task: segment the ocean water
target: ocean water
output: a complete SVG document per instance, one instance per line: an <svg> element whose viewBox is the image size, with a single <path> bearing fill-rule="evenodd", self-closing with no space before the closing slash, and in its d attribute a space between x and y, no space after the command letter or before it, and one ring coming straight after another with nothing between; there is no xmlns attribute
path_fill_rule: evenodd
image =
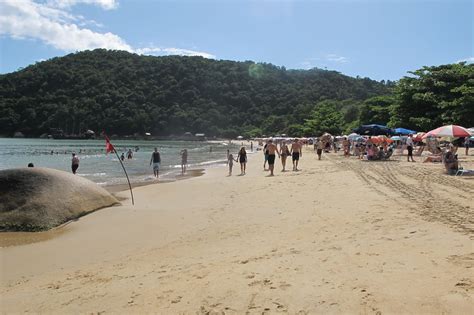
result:
<svg viewBox="0 0 474 315"><path fill-rule="evenodd" d="M64 140L42 139L22 139L0 138L0 169L25 167L31 162L37 167L46 167L71 172L71 155L73 151L80 157L80 164L77 174L102 185L126 184L126 179L117 157L114 153L105 154L105 140ZM206 168L218 166L226 163L226 153L228 148L235 157L240 145L225 142L219 143L213 143L201 141L146 141L124 140L111 140L119 154L128 152L129 147L133 152L133 159L124 161L124 165L130 178L131 182L144 182L154 180L152 168L149 164L154 147L158 148L162 160L160 172L160 178L171 179L181 172L181 165L180 150L187 148L189 168ZM140 148L136 153L135 147Z"/></svg>

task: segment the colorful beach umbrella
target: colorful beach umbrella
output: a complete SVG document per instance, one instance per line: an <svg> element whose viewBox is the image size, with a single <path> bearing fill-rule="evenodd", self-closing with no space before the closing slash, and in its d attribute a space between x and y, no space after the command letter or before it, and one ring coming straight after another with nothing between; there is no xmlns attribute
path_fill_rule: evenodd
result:
<svg viewBox="0 0 474 315"><path fill-rule="evenodd" d="M424 132L419 132L413 137L413 141L418 141L416 142L422 141L423 137L426 133Z"/></svg>
<svg viewBox="0 0 474 315"><path fill-rule="evenodd" d="M387 137L382 135L382 136L371 137L371 142L377 145L385 142L389 144L395 141Z"/></svg>
<svg viewBox="0 0 474 315"><path fill-rule="evenodd" d="M432 137L465 137L470 136L470 132L465 128L457 125L446 125L430 131L423 136L422 138L424 139L431 136Z"/></svg>

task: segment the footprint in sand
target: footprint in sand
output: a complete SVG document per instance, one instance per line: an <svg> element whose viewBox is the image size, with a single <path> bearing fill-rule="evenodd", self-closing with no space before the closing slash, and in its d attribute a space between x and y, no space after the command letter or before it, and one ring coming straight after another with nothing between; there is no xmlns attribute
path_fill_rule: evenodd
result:
<svg viewBox="0 0 474 315"><path fill-rule="evenodd" d="M180 302L182 298L181 296L177 296L175 299L171 300L171 303L175 304Z"/></svg>

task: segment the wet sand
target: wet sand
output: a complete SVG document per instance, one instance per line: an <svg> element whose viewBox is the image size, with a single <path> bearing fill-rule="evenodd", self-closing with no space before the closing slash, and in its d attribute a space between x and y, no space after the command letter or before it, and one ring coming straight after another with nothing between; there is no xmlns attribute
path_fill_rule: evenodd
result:
<svg viewBox="0 0 474 315"><path fill-rule="evenodd" d="M234 176L228 178L226 168L211 169L205 176L161 185L151 185L135 188L136 206L131 207L126 199L123 206L101 210L68 225L68 232L38 243L0 249L2 268L1 288L2 312L87 313L188 313L209 314L213 312L235 314L289 313L378 314L473 314L474 220L474 179L444 176L441 164L408 163L404 157L395 157L391 162L364 162L331 153L318 162L314 153L305 152L300 165L302 171L281 173L279 164L274 178L261 169L263 160L260 154L251 156L246 176L238 176L238 163L234 167ZM474 156L466 158L460 153L462 167L474 169ZM125 191L118 194L124 198L129 197Z"/></svg>
<svg viewBox="0 0 474 315"><path fill-rule="evenodd" d="M167 183L173 182L177 180L182 180L201 176L205 174L205 169L189 169L184 175L180 174L176 175L174 179L170 178L160 178L157 180L152 180L144 182L136 183L131 184L133 189L144 186L151 185ZM116 185L110 185L104 186L102 187L114 195L120 192L129 190L128 184L120 184Z"/></svg>

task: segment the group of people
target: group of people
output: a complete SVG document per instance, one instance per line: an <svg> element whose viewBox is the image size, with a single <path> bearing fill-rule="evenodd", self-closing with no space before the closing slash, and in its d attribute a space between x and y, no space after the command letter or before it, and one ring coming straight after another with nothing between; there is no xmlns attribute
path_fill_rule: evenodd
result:
<svg viewBox="0 0 474 315"><path fill-rule="evenodd" d="M293 171L298 171L298 165L300 157L302 157L302 144L298 139L294 139L290 148L286 141L276 143L270 138L263 147L264 161L263 167L265 171L270 171L269 177L274 175L276 156L281 160L282 172L286 172L286 166L287 158L291 155L293 166ZM386 142L376 143L370 136L363 142L355 142L349 141L345 136L340 144L342 150L345 157L353 155L360 159L373 160L387 159L393 154L393 147ZM228 175L231 176L234 162L240 163L240 175L246 175L247 153L243 145L238 152L236 157L227 149L227 155ZM447 161L448 165L447 168L448 172L457 168L457 162L454 153L452 145L446 153L440 153L438 157L433 155L426 158L424 162ZM314 140L314 149L320 161L323 151L329 152L332 148L337 152L337 143L326 138L322 137ZM155 147L150 160L150 166L152 166L155 178L159 177L161 158L158 148ZM406 138L407 161L415 162L413 156L413 152L415 144L411 134ZM188 162L188 152L186 148L180 151L181 161L181 173L185 175ZM76 153L72 153L71 166L72 173L76 174L79 164L79 159ZM126 154L127 159L133 159L133 153L132 149L128 149ZM465 141L466 155L468 154L469 146L469 142ZM122 153L121 160L125 160L125 153ZM251 148L253 152L253 143L251 143ZM139 151L137 146L135 152Z"/></svg>
<svg viewBox="0 0 474 315"><path fill-rule="evenodd" d="M322 137L314 141L314 149L317 153L319 159L321 159L322 151L329 152L332 148L336 154L339 148L340 147L343 152L344 157L354 156L361 160L385 160L390 158L394 150L394 143L390 144L386 141L380 141L370 136L362 141L351 141L346 137L342 138L342 140L338 141ZM408 138L407 147L408 153L407 158L414 162L413 157L413 151L414 145L411 136Z"/></svg>
<svg viewBox="0 0 474 315"><path fill-rule="evenodd" d="M133 159L133 153L131 149L128 149L126 158L129 159L127 160ZM120 157L120 158L123 162L125 159L125 153L122 153Z"/></svg>
<svg viewBox="0 0 474 315"><path fill-rule="evenodd" d="M302 155L302 144L296 138L292 144L290 149L285 142L280 143L279 149L277 145L272 139L269 139L263 148L264 160L263 169L270 172L269 176L274 176L274 168L277 154L281 160L282 166L282 172L286 172L286 161L288 156L292 156L293 167L293 171L298 171L298 166L299 160ZM236 159L228 149L227 152L227 164L229 168L229 176L232 176L233 162L239 162L241 167L241 171L240 175L246 175L247 153L244 146L242 146L239 151ZM268 169L266 168L268 162Z"/></svg>

